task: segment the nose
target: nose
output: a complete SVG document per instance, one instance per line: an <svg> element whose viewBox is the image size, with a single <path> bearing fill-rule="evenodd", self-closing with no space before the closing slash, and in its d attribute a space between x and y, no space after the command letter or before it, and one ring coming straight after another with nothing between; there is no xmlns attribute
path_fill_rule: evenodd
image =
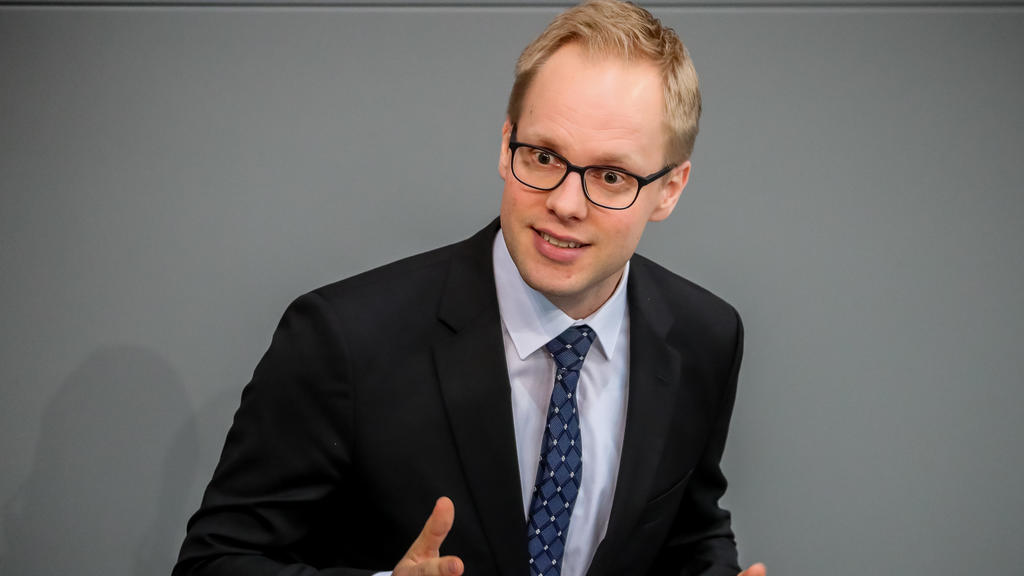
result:
<svg viewBox="0 0 1024 576"><path fill-rule="evenodd" d="M582 176L575 172L570 172L559 186L548 193L546 206L562 220L582 219L586 216L589 206L589 202L586 197L583 188Z"/></svg>

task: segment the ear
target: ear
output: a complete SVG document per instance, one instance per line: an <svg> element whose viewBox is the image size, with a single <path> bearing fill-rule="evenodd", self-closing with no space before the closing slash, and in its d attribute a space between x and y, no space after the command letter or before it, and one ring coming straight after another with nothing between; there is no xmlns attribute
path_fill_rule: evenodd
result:
<svg viewBox="0 0 1024 576"><path fill-rule="evenodd" d="M682 193L688 182L691 169L691 162L688 160L675 168L666 176L661 189L658 201L649 219L651 221L661 221L667 218L673 211Z"/></svg>
<svg viewBox="0 0 1024 576"><path fill-rule="evenodd" d="M507 180L510 175L509 171L510 167L511 157L509 146L512 128L510 120L506 118L502 127L502 131L501 148L499 152L499 175L503 180Z"/></svg>

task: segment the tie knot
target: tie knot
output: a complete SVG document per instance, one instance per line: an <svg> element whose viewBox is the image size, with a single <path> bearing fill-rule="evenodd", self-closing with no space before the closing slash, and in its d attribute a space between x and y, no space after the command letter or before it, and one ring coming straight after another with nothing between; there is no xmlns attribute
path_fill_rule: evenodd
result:
<svg viewBox="0 0 1024 576"><path fill-rule="evenodd" d="M546 344L546 348L555 360L559 368L563 368L569 370L578 371L582 365L583 361L593 342L596 335L592 328L586 325L577 325L568 328L558 336Z"/></svg>

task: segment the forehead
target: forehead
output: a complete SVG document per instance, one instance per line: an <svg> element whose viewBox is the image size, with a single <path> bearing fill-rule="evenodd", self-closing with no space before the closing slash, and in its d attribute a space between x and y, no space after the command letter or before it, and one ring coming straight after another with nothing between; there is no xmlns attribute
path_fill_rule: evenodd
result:
<svg viewBox="0 0 1024 576"><path fill-rule="evenodd" d="M519 139L548 145L578 162L601 163L609 156L631 162L633 167L659 167L664 155L666 141L663 84L657 67L650 61L626 61L622 58L588 54L575 43L559 48L540 68L525 95L521 115L517 123Z"/></svg>

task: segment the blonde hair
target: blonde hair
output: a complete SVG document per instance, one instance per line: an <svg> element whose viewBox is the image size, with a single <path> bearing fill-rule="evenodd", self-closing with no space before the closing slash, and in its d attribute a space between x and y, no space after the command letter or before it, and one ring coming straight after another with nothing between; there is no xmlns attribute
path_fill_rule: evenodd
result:
<svg viewBox="0 0 1024 576"><path fill-rule="evenodd" d="M627 61L638 59L653 62L661 72L665 109L667 141L667 160L674 164L682 163L690 157L699 127L701 100L697 75L687 50L675 32L644 9L631 3L614 0L590 0L559 14L539 36L524 49L517 62L515 78L506 113L513 124L519 120L525 95L541 66L560 48L571 43L576 43L591 55L619 57Z"/></svg>

